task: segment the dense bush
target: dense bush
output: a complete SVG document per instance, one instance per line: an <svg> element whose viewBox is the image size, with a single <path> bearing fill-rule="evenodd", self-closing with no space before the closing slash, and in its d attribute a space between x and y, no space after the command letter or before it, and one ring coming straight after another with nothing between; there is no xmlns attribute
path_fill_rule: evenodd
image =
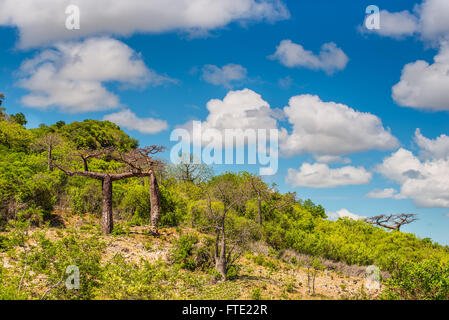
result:
<svg viewBox="0 0 449 320"><path fill-rule="evenodd" d="M78 234L74 234L67 236L60 240L52 241L40 233L35 236L37 242L36 246L32 247L27 259L31 267L42 274L46 276L46 287L52 289L47 291L46 298L67 299L91 299L94 295L94 290L100 285L101 275L100 263L104 244L100 242L95 237L91 237L84 239L80 239ZM65 285L65 281L67 277L66 273L68 266L75 266L79 268L80 276L80 290L68 290Z"/></svg>
<svg viewBox="0 0 449 320"><path fill-rule="evenodd" d="M397 263L391 278L385 281L386 288L381 296L385 299L404 300L449 300L449 266L441 264L433 260L426 261L416 262L412 263L408 262L403 262Z"/></svg>
<svg viewBox="0 0 449 320"><path fill-rule="evenodd" d="M190 270L195 270L196 266L194 257L193 252L194 246L200 241L196 235L184 235L179 237L175 242L174 246L174 250L172 252L171 257L174 262L180 265L180 267Z"/></svg>

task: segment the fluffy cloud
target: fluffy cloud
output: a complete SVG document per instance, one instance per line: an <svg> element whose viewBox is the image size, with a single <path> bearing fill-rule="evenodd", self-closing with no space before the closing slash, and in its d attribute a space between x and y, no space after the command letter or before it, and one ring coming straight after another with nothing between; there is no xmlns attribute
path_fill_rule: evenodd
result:
<svg viewBox="0 0 449 320"><path fill-rule="evenodd" d="M209 145L213 140L213 145L217 148L223 147L221 138L225 135L225 130L235 130L229 134L238 134L236 130L243 130L243 135L247 134L244 131L248 129L252 130L263 129L276 129L277 127L277 110L271 109L269 104L257 93L249 89L242 89L244 90L229 91L223 100L217 99L213 99L208 102L206 106L209 113L205 121L201 121L201 141L197 141L199 137L193 135L194 143L198 145ZM193 133L193 122L189 122L181 127ZM242 136L245 144L248 143L247 138ZM215 139L216 135L221 136ZM241 146L238 141L237 146Z"/></svg>
<svg viewBox="0 0 449 320"><path fill-rule="evenodd" d="M207 107L209 114L205 122L202 123L203 129L216 129L221 131L227 129L273 129L277 127L277 122L269 105L259 94L249 89L242 89L244 90L229 91L223 100L217 99L212 99L207 103Z"/></svg>
<svg viewBox="0 0 449 320"><path fill-rule="evenodd" d="M72 113L113 109L120 106L119 98L105 87L105 83L115 82L131 85L141 85L149 83L156 85L173 81L167 77L159 75L155 72L147 68L141 57L125 44L119 41L108 38L92 38L82 42L63 43L56 45L54 49L45 50L32 59L25 61L20 68L22 77L19 83L20 87L29 90L29 94L23 97L23 102L26 106L43 109L50 107L56 107L65 112Z"/></svg>
<svg viewBox="0 0 449 320"><path fill-rule="evenodd" d="M449 185L448 181L449 173L449 158L439 159L430 159L422 161L411 152L402 148L385 159L382 164L378 166L378 170L381 174L399 184L401 187L400 197L412 199L417 206L422 207L440 207L449 208Z"/></svg>
<svg viewBox="0 0 449 320"><path fill-rule="evenodd" d="M365 197L370 198L378 199L393 198L399 198L399 196L397 192L394 188L387 188L382 190L376 189L374 190L365 195Z"/></svg>
<svg viewBox="0 0 449 320"><path fill-rule="evenodd" d="M342 209L335 212L326 212L326 216L327 215L329 220L334 221L338 220L340 218L345 218L343 217L349 218L355 220L360 220L366 218L352 213L346 209Z"/></svg>
<svg viewBox="0 0 449 320"><path fill-rule="evenodd" d="M247 75L247 70L240 65L236 64L228 64L220 68L214 65L205 65L202 70L202 76L203 80L209 83L216 85L222 85L226 87L232 87L233 84L237 82L245 79Z"/></svg>
<svg viewBox="0 0 449 320"><path fill-rule="evenodd" d="M421 25L421 34L424 39L434 41L438 41L444 39L448 39L449 35L449 19L446 18L449 16L449 2L445 0L424 0L422 4L419 8L420 21Z"/></svg>
<svg viewBox="0 0 449 320"><path fill-rule="evenodd" d="M376 30L368 30L363 26L359 29L364 33L376 33L382 36L386 36L396 38L401 38L405 36L410 36L414 34L419 34L424 41L429 41L436 44L442 40L449 39L449 22L447 18L449 14L449 2L445 0L425 0L420 4L415 6L413 13L406 10L399 12L390 12L384 9L380 13L380 29Z"/></svg>
<svg viewBox="0 0 449 320"><path fill-rule="evenodd" d="M13 26L18 28L20 33L20 46L27 47L52 43L51 42L102 34L110 34L127 36L136 32L157 33L169 31L183 31L193 34L204 34L211 30L222 27L233 22L264 21L272 22L289 18L289 12L285 5L279 0L228 0L224 1L206 0L130 0L126 1L118 0L75 0L71 1L51 0L41 0L37 1L29 0L1 0L0 5L0 25ZM81 13L81 29L75 32L65 29L65 9L70 3L79 6Z"/></svg>
<svg viewBox="0 0 449 320"><path fill-rule="evenodd" d="M396 38L401 38L406 36L410 36L418 32L419 28L419 21L417 17L413 14L406 10L399 12L391 13L383 9L380 13L380 28L378 29L369 30L364 26L360 27L360 31L363 33L376 33L382 36L386 36Z"/></svg>
<svg viewBox="0 0 449 320"><path fill-rule="evenodd" d="M444 159L449 158L449 138L447 135L443 134L434 140L424 137L421 133L420 129L416 129L415 134L415 141L420 148L420 154L423 158L428 159Z"/></svg>
<svg viewBox="0 0 449 320"><path fill-rule="evenodd" d="M421 60L408 64L403 68L400 82L395 85L392 90L392 96L396 103L402 106L436 111L449 110L449 93L446 89L449 85L449 18L449 2L446 0L425 0L419 5L415 6L413 14L407 11L392 13L385 11L381 11L381 28L373 31L384 36L400 37L406 35L419 34L422 40L440 49L439 53L435 56L433 65ZM363 32L367 32L362 27Z"/></svg>
<svg viewBox="0 0 449 320"><path fill-rule="evenodd" d="M107 120L127 129L131 130L135 130L141 133L146 134L154 134L162 131L167 129L168 125L166 121L149 118L138 118L131 110L128 109L115 113L104 116L103 120Z"/></svg>
<svg viewBox="0 0 449 320"><path fill-rule="evenodd" d="M342 70L345 68L349 60L346 54L332 42L323 44L320 52L317 56L311 51L305 50L301 45L293 43L291 40L283 40L276 49L276 52L268 58L278 60L283 65L289 67L302 67L315 70L324 70L326 73L331 74L337 71Z"/></svg>
<svg viewBox="0 0 449 320"><path fill-rule="evenodd" d="M442 46L438 55L434 59L434 63L430 65L425 61L419 60L413 63L408 64L403 68L400 82L395 85L392 90L393 99L400 105L415 108L432 110L436 111L445 110L449 110L449 92L447 89L449 86L449 44L445 42Z"/></svg>
<svg viewBox="0 0 449 320"><path fill-rule="evenodd" d="M293 129L290 135L284 128L281 134L281 151L287 155L292 155L304 153L311 153L318 156L337 156L374 149L383 150L394 149L398 144L397 139L387 130L383 127L382 122L378 117L372 114L359 112L345 105L332 102L323 102L318 96L308 95L299 95L291 98L288 106L283 109Z"/></svg>
<svg viewBox="0 0 449 320"><path fill-rule="evenodd" d="M303 163L299 170L289 169L286 181L290 186L295 187L326 188L332 188L341 186L366 184L370 182L373 175L362 167L357 167L349 166L333 169L325 164L315 164Z"/></svg>

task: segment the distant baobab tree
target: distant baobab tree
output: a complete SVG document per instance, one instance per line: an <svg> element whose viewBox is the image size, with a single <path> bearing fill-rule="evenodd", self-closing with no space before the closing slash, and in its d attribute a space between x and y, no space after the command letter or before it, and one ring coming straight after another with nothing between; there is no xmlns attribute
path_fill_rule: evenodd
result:
<svg viewBox="0 0 449 320"><path fill-rule="evenodd" d="M122 153L116 150L108 149L103 152L93 151L89 156L87 151L84 158L82 156L84 167L86 167L87 158L95 158L106 155L112 159L125 164L120 173L97 172L87 171L72 171L64 169L59 165L54 165L69 176L81 176L102 181L102 193L103 197L101 226L104 233L109 235L113 230L112 199L112 192L113 182L134 177L149 177L151 212L150 225L152 233L157 233L157 226L159 222L161 213L160 206L161 204L159 188L155 172L157 168L162 166L162 162L153 158L157 153L161 152L166 148L159 146L150 146L150 147L134 149L126 153Z"/></svg>
<svg viewBox="0 0 449 320"><path fill-rule="evenodd" d="M388 215L382 215L371 217L364 220L371 224L379 226L396 231L400 231L400 228L404 225L409 224L413 222L418 220L415 214L399 214L395 215L392 214Z"/></svg>

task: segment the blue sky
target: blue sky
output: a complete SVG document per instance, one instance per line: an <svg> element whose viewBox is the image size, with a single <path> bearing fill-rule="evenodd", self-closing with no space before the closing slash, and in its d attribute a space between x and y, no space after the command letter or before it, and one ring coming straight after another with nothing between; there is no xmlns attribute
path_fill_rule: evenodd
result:
<svg viewBox="0 0 449 320"><path fill-rule="evenodd" d="M448 114L449 64L447 44L449 25L440 18L441 14L449 16L449 6L441 0L408 1L375 1L380 10L380 30L363 30L366 8L372 1L339 1L227 1L224 6L201 8L193 15L187 14L189 7L181 1L148 1L149 6L138 0L130 1L138 9L125 11L126 21L111 14L111 20L105 19L105 10L85 1L47 1L45 6L24 0L0 0L0 90L8 96L5 105L10 113L23 112L29 121L28 127L36 127L41 123L50 124L62 119L67 122L88 119L114 118L126 132L140 140L141 145L158 144L172 146L169 137L172 130L193 120L206 122L210 112L205 105L212 99L222 100L234 91L239 98L247 88L269 105L269 110L284 109L284 117L275 124L294 138L293 124L285 114L290 98L297 96L304 102L289 106L299 119L296 125L299 131L313 137L312 145L299 144L289 157L280 157L278 174L265 180L277 183L281 191L296 191L299 197L321 204L330 212L344 213L343 209L360 216L370 216L387 213L417 213L420 220L403 229L448 245L449 207L448 159L449 149L447 133ZM303 114L310 109L326 112L330 119L313 118L309 122L329 124L334 129L317 129L319 134L301 130ZM71 2L81 7L80 30L65 30L65 9ZM325 140L343 132L331 154L347 161L320 161L316 156L327 156ZM123 109L131 112L145 124L153 125L151 133L136 126L137 121L123 122ZM83 70L69 59L75 51L88 61L88 55L98 55L98 61L85 64ZM323 180L320 186L306 181L305 163ZM258 166L215 166L216 172L244 169L257 173ZM325 43L334 43L327 60L318 54ZM74 96L73 86L87 85L86 96ZM379 198L366 197L369 192L395 189ZM283 52L272 58L283 40L291 40ZM109 57L102 44L112 47L117 56ZM320 97L310 108L305 95ZM58 83L62 79L68 83L55 91L51 81ZM404 73L406 64L414 64L416 72ZM37 76L50 69L48 82ZM155 13L160 9L165 18L159 22ZM402 87L391 93L403 75ZM260 116L273 120L273 115L261 112ZM219 71L230 64L229 74ZM174 14L168 4L180 10ZM109 1L112 9L119 1ZM414 135L417 128L421 130L421 136ZM208 64L211 78L205 75ZM333 123L341 114L344 120ZM292 176L287 184L288 169ZM434 64L436 55L442 57ZM414 177L403 175L414 172ZM425 60L427 65L415 62Z"/></svg>

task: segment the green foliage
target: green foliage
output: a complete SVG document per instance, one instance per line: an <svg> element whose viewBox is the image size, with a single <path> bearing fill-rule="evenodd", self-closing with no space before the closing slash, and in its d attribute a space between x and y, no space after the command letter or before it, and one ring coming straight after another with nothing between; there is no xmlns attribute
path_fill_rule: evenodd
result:
<svg viewBox="0 0 449 320"><path fill-rule="evenodd" d="M252 300L261 300L261 289L259 288L255 288L252 293Z"/></svg>
<svg viewBox="0 0 449 320"><path fill-rule="evenodd" d="M241 266L239 265L234 264L230 266L227 272L227 278L228 280L232 280L237 279L239 275L241 270Z"/></svg>
<svg viewBox="0 0 449 320"><path fill-rule="evenodd" d="M86 149L97 150L110 147L116 147L122 151L126 151L138 146L137 140L131 138L118 127L117 125L107 121L90 120L86 120L82 122L74 122L60 127L59 131L61 135L74 142L75 146L79 149Z"/></svg>
<svg viewBox="0 0 449 320"><path fill-rule="evenodd" d="M28 123L24 114L20 112L21 113L13 114L9 116L11 120L12 120L18 124L24 126Z"/></svg>
<svg viewBox="0 0 449 320"><path fill-rule="evenodd" d="M160 186L161 198L161 226L167 226L172 227L180 225L184 219L186 214L187 208L186 202L184 198L178 193L176 189L172 188L168 188L162 185Z"/></svg>
<svg viewBox="0 0 449 320"><path fill-rule="evenodd" d="M101 276L101 269L100 265L102 253L105 245L94 236L84 239L80 238L79 234L74 233L60 240L52 241L40 233L35 236L37 244L32 249L28 259L29 263L32 268L46 276L47 280L46 288L52 288L47 294L45 298L52 299L89 299L93 298L94 290L99 287ZM66 271L68 266L75 266L79 268L80 274L80 290L70 290L65 287Z"/></svg>
<svg viewBox="0 0 449 320"><path fill-rule="evenodd" d="M101 185L98 181L94 181L90 179L83 178L79 178L79 186L74 186L70 187L68 191L70 198L70 206L73 213L85 214L86 213L101 213L102 203L102 194Z"/></svg>
<svg viewBox="0 0 449 320"><path fill-rule="evenodd" d="M384 299L403 300L449 300L449 266L441 264L433 260L427 260L413 263L407 262L399 262L396 266L391 278L385 281L386 288L381 295Z"/></svg>
<svg viewBox="0 0 449 320"><path fill-rule="evenodd" d="M32 138L31 133L27 130L20 124L14 121L5 120L0 122L0 144L4 145L10 149L25 150L29 144Z"/></svg>
<svg viewBox="0 0 449 320"><path fill-rule="evenodd" d="M119 210L120 210L124 213L125 217L129 217L132 218L133 223L140 225L144 224L148 224L150 217L151 207L149 189L148 185L140 182L142 182L138 180L134 180L126 183L126 184L116 187L120 189L120 193L122 193L122 197L115 197L121 201L118 205Z"/></svg>
<svg viewBox="0 0 449 320"><path fill-rule="evenodd" d="M0 300L23 300L28 299L29 296L27 292L19 291L20 277L12 275L9 273L7 268L4 268L0 262Z"/></svg>
<svg viewBox="0 0 449 320"><path fill-rule="evenodd" d="M174 246L174 250L172 252L171 257L174 262L180 265L180 267L190 270L195 270L196 266L194 257L193 256L193 252L194 246L200 241L196 235L182 235L176 241Z"/></svg>

